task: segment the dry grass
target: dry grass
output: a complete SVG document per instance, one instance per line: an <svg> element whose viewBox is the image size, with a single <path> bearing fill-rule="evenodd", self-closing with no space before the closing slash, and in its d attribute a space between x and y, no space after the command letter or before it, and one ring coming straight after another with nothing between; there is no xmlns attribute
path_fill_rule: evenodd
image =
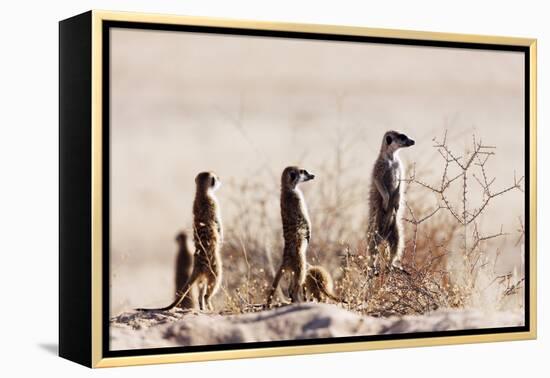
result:
<svg viewBox="0 0 550 378"><path fill-rule="evenodd" d="M406 239L404 265L410 274L395 272L384 273L367 281L366 221L367 217L366 196L367 182L355 182L346 176L353 162L344 155L350 141L340 140L332 157L316 173L324 180L315 183L315 188L306 192L306 200L315 213L312 217L313 238L308 251L308 263L323 265L334 276L336 293L346 301L340 305L352 311L377 316L420 314L440 308L481 307L495 309L505 306L523 307L523 275L522 271L499 272L496 265L502 253L498 243L506 243L508 235L514 234L516 247L522 250L524 229L520 218L519 229L506 232L501 226L495 227L486 234L481 232L480 220L495 198L505 196L511 191L522 190L523 177L518 179L512 171L513 180L508 187L494 189L495 180L487 170L487 162L495 156L497 148L484 144L473 136L471 148L459 156L449 144L445 133L442 139L434 141L433 147L440 157L440 164L434 163L434 172L419 172L413 163L407 170L404 218ZM234 193L228 206L233 206L237 215L231 219L224 219L226 234L223 250L224 272L222 295L218 296L218 306L225 313L243 313L261 310L282 255L282 234L279 211L278 174L270 172L271 180L253 178L244 183L228 183L225 189ZM433 177L435 172L440 179L436 182L427 183L423 177ZM357 219L357 207L364 207L364 217Z"/></svg>

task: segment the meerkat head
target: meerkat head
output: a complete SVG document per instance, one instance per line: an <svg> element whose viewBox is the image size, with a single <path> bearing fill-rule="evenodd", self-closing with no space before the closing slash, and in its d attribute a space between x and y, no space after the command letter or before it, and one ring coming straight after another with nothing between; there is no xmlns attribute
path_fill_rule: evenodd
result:
<svg viewBox="0 0 550 378"><path fill-rule="evenodd" d="M211 172L201 172L196 176L195 180L198 191L202 192L215 191L221 186L221 182L219 178L215 173Z"/></svg>
<svg viewBox="0 0 550 378"><path fill-rule="evenodd" d="M291 166L284 169L282 176L281 182L283 187L293 189L300 183L308 181L314 179L315 175L312 174L306 170L295 166Z"/></svg>
<svg viewBox="0 0 550 378"><path fill-rule="evenodd" d="M397 131L387 131L384 136L382 143L382 151L384 151L392 154L396 151L400 149L400 148L409 147L415 144L415 141L411 139L406 135Z"/></svg>
<svg viewBox="0 0 550 378"><path fill-rule="evenodd" d="M187 234L183 231L182 231L177 234L175 239L178 244L178 245L182 245L186 243L187 239Z"/></svg>

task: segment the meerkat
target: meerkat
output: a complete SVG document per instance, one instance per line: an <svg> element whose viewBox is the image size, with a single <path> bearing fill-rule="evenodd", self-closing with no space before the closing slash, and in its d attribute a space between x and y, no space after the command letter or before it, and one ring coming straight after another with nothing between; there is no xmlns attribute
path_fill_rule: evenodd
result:
<svg viewBox="0 0 550 378"><path fill-rule="evenodd" d="M213 311L211 299L219 289L222 279L222 263L220 251L223 241L223 234L221 217L219 205L215 193L221 184L219 178L213 172L201 172L195 177L196 191L193 207L193 220L195 252L191 276L178 291L179 295L169 306L155 309L137 309L141 311L167 311L179 306L191 288L193 284L197 283L199 287L199 308L203 311L207 309Z"/></svg>
<svg viewBox="0 0 550 378"><path fill-rule="evenodd" d="M389 249L389 254L391 267L404 271L401 262L403 250L403 240L401 212L402 208L401 203L403 195L403 187L401 183L404 176L404 171L398 153L401 148L413 146L415 142L404 134L396 131L387 131L384 135L379 155L373 167L369 195L369 217L367 235L369 260L369 274L379 275L379 247L385 243Z"/></svg>
<svg viewBox="0 0 550 378"><path fill-rule="evenodd" d="M291 274L289 294L292 302L297 302L306 277L306 252L311 236L311 225L305 200L298 184L312 180L315 176L306 170L293 166L284 169L281 178L281 190L280 203L284 242L283 258L282 263L275 276L267 301L268 307L283 275L286 273Z"/></svg>
<svg viewBox="0 0 550 378"><path fill-rule="evenodd" d="M180 294L179 290L182 288L189 279L192 273L194 257L189 247L186 232L180 231L175 238L178 245L178 250L176 259L175 280L175 299L178 299ZM197 296L195 284L193 285L189 292L184 297L179 306L183 309L193 309L197 307L197 302L196 300Z"/></svg>
<svg viewBox="0 0 550 378"><path fill-rule="evenodd" d="M309 266L304 283L304 295L307 299L308 294L320 303L325 297L338 302L342 301L334 294L333 288L334 286L333 281L329 273L321 266Z"/></svg>

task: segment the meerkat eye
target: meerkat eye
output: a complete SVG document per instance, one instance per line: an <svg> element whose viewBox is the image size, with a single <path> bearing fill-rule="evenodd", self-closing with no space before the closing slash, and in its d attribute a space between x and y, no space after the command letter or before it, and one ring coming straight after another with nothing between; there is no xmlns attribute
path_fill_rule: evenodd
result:
<svg viewBox="0 0 550 378"><path fill-rule="evenodd" d="M389 135L386 136L386 141L387 145L390 145L392 142L392 137Z"/></svg>
<svg viewBox="0 0 550 378"><path fill-rule="evenodd" d="M215 186L216 182L216 178L214 177L212 177L211 180L211 185L212 187Z"/></svg>

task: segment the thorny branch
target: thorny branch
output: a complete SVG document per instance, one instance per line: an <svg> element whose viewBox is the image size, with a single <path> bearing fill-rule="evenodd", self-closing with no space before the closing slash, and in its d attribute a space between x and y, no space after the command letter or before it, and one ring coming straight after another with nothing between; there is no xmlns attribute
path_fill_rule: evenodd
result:
<svg viewBox="0 0 550 378"><path fill-rule="evenodd" d="M449 147L447 141L447 131L445 131L443 138L440 142L434 138L434 146L444 161L444 167L440 182L436 185L432 184L428 184L416 178L416 174L414 168L410 177L406 180L407 182L417 184L425 188L438 195L442 203L439 205L438 210L442 208L447 210L461 225L466 226L475 221L493 199L515 189L523 191L522 184L524 176L518 179L514 171L514 177L513 184L500 190L494 191L492 187L497 177L489 179L486 169L486 165L490 157L494 155L497 147L483 144L481 140L477 140L474 134L472 138L472 151L467 153L463 156L457 156ZM472 208L468 207L469 199L468 195L469 183L468 179L471 175L481 187L483 195L481 203L478 207ZM461 211L451 204L447 193L453 183L455 183L460 177L462 185ZM458 169L459 173L449 178L449 171L451 167ZM476 175L475 168L478 167L478 175Z"/></svg>

